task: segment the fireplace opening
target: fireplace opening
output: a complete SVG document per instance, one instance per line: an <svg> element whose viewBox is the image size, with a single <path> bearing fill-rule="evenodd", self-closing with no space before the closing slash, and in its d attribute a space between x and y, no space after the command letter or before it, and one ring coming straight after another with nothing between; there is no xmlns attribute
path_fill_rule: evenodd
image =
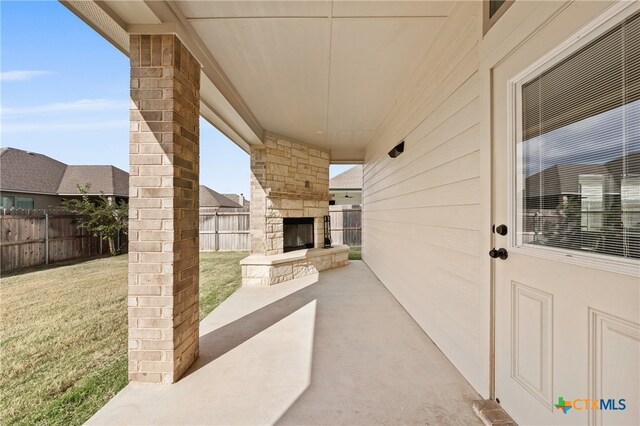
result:
<svg viewBox="0 0 640 426"><path fill-rule="evenodd" d="M283 251L288 252L296 250L314 248L314 218L283 218Z"/></svg>

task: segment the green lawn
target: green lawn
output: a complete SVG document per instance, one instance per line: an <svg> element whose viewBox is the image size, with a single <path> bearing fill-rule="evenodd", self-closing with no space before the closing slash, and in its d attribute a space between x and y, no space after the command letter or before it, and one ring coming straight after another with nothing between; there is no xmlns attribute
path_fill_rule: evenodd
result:
<svg viewBox="0 0 640 426"><path fill-rule="evenodd" d="M59 425L80 425L127 384L127 310L126 306L127 284L127 255L117 256L35 270L2 278L0 285L0 387L2 394L0 400L0 425L54 424ZM200 267L200 319L205 316L237 289L241 282L239 261L248 254L243 252L202 253Z"/></svg>
<svg viewBox="0 0 640 426"><path fill-rule="evenodd" d="M350 247L349 256L349 260L361 260L361 247Z"/></svg>

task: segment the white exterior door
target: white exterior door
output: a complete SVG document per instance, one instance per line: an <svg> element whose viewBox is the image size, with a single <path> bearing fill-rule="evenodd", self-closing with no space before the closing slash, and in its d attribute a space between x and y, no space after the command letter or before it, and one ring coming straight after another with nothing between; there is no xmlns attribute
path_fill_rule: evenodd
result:
<svg viewBox="0 0 640 426"><path fill-rule="evenodd" d="M640 162L640 101L634 98L640 67L640 18L631 24L628 19L639 13L638 5L574 2L551 19L493 68L492 86L493 182L493 223L507 226L507 235L493 234L495 249L504 248L509 257L493 259L495 334L495 397L519 424L640 424ZM622 82L617 86L599 90L616 79ZM627 27L616 29L627 21Z"/></svg>

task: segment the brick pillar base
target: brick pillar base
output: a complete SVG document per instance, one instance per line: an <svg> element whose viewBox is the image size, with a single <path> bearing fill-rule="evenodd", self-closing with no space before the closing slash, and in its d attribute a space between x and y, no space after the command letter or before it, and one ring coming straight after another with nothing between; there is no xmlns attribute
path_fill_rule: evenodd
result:
<svg viewBox="0 0 640 426"><path fill-rule="evenodd" d="M199 90L200 66L175 35L131 35L130 42L131 77L130 164L129 275L129 380L138 382L173 383L185 372L198 356L199 342L199 216Z"/></svg>

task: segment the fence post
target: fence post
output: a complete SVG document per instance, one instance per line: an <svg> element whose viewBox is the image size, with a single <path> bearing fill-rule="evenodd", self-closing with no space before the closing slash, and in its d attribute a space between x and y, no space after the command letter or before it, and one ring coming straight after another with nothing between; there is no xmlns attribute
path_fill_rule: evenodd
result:
<svg viewBox="0 0 640 426"><path fill-rule="evenodd" d="M49 263L49 217L48 213L45 213L45 264L48 265Z"/></svg>
<svg viewBox="0 0 640 426"><path fill-rule="evenodd" d="M215 231L214 238L214 249L216 252L219 251L219 218L218 211L215 212L214 227L214 233Z"/></svg>

